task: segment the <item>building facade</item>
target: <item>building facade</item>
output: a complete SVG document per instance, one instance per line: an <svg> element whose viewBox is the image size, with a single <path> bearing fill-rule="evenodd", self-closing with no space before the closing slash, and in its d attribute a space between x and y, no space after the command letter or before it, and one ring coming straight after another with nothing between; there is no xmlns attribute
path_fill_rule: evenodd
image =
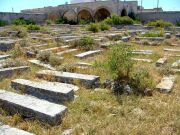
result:
<svg viewBox="0 0 180 135"><path fill-rule="evenodd" d="M101 1L87 2L71 4L60 5L55 7L48 7L33 9L22 10L21 12L24 13L44 13L48 15L48 19L54 19L60 17L66 18L69 20L75 21L84 20L95 20L100 21L112 15L112 14L116 14L121 16L125 16L132 12L136 14L138 5L137 1L125 1L113 0L109 0L107 1Z"/></svg>

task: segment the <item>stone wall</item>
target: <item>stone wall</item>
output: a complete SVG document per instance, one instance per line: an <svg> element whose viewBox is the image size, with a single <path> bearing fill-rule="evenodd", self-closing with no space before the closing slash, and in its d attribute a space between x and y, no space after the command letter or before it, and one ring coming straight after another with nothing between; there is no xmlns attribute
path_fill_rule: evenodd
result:
<svg viewBox="0 0 180 135"><path fill-rule="evenodd" d="M160 19L171 22L175 24L176 24L176 22L180 21L180 11L169 11L165 12L153 12L139 13L137 14L140 19L141 20L147 22L152 20L156 20Z"/></svg>
<svg viewBox="0 0 180 135"><path fill-rule="evenodd" d="M35 14L21 13L16 13L4 12L0 12L0 20L8 21L10 23L13 21L11 20L17 19L22 17L26 19L31 19L37 23L39 24L44 22L47 18L47 15L45 14L33 13Z"/></svg>

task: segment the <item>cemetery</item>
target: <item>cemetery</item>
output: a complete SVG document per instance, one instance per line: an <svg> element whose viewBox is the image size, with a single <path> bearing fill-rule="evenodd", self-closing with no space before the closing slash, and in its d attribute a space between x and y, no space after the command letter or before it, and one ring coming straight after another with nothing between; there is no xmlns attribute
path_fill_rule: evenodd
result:
<svg viewBox="0 0 180 135"><path fill-rule="evenodd" d="M107 17L97 21L91 22L84 20L80 23L76 24L66 23L56 23L64 20L47 20L40 24L34 22L29 24L23 23L30 20L20 18L15 20L14 23L0 27L0 129L0 134L5 135L72 135L79 135L122 134L129 135L142 134L167 135L172 134L176 135L180 134L180 75L180 28L175 24L161 20L150 21L146 23L142 23L127 16L120 17L114 14L110 17Z"/></svg>

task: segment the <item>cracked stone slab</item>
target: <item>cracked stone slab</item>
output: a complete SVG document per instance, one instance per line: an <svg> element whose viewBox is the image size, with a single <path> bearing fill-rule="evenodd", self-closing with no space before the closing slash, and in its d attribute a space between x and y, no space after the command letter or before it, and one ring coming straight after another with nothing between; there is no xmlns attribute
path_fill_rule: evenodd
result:
<svg viewBox="0 0 180 135"><path fill-rule="evenodd" d="M173 52L180 52L180 49L176 48L178 49L175 49L165 48L164 51Z"/></svg>
<svg viewBox="0 0 180 135"><path fill-rule="evenodd" d="M131 59L135 61L148 62L149 63L154 62L150 59L141 59L137 58L133 58Z"/></svg>
<svg viewBox="0 0 180 135"><path fill-rule="evenodd" d="M0 106L7 111L11 113L18 113L26 117L31 118L33 117L34 118L39 120L53 125L56 124L60 123L62 120L62 119L67 111L67 107L65 107L65 106L53 103L30 96L26 95L21 95L13 92L9 92L4 90L0 90L0 102L1 102Z"/></svg>
<svg viewBox="0 0 180 135"><path fill-rule="evenodd" d="M70 83L72 84L77 81L78 82L79 82L83 85L88 88L92 88L95 84L95 83L99 81L100 77L98 76L93 75L81 74L77 73L63 72L58 71L46 70L41 70L43 71L39 71L37 74L38 77L43 78L51 77L55 80L59 82Z"/></svg>
<svg viewBox="0 0 180 135"><path fill-rule="evenodd" d="M5 125L1 123L0 124L0 135L35 135L35 134L27 132L26 131L11 127L9 125Z"/></svg>
<svg viewBox="0 0 180 135"><path fill-rule="evenodd" d="M31 60L27 60L31 63L42 67L52 70L57 70L49 64L47 64L39 60L33 59Z"/></svg>
<svg viewBox="0 0 180 135"><path fill-rule="evenodd" d="M1 40L0 43L0 51L6 51L10 50L14 47L15 43L15 41L11 40Z"/></svg>
<svg viewBox="0 0 180 135"><path fill-rule="evenodd" d="M66 50L61 52L56 53L57 55L61 55L74 52L78 50L79 49L68 49L70 50Z"/></svg>
<svg viewBox="0 0 180 135"><path fill-rule="evenodd" d="M165 57L163 58L161 58L157 60L156 65L158 67L163 65L167 62L167 58Z"/></svg>
<svg viewBox="0 0 180 135"><path fill-rule="evenodd" d="M74 56L77 58L84 58L92 56L96 54L100 54L98 53L102 52L102 50L95 50L91 51L88 51Z"/></svg>
<svg viewBox="0 0 180 135"><path fill-rule="evenodd" d="M4 60L10 58L10 55L0 55L0 60Z"/></svg>
<svg viewBox="0 0 180 135"><path fill-rule="evenodd" d="M169 76L163 77L161 81L156 87L156 89L157 89L162 92L167 93L171 92L172 89L176 78L176 76L171 75Z"/></svg>
<svg viewBox="0 0 180 135"><path fill-rule="evenodd" d="M23 91L23 92L41 99L49 100L48 101L56 103L63 103L67 101L73 101L74 99L74 91L73 87L69 85L65 85L62 83L55 82L41 81L33 81L22 79L11 80L11 87L17 90L19 90Z"/></svg>
<svg viewBox="0 0 180 135"><path fill-rule="evenodd" d="M4 68L0 69L0 79L1 79L12 76L12 75L16 73L20 73L31 69L30 68L29 66L19 66L21 67L16 67Z"/></svg>

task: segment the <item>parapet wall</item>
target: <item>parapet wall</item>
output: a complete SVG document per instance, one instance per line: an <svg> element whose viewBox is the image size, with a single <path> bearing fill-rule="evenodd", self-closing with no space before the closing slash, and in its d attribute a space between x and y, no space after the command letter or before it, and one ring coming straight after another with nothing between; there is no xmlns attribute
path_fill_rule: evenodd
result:
<svg viewBox="0 0 180 135"><path fill-rule="evenodd" d="M17 19L22 17L26 19L31 19L37 23L39 24L44 23L44 22L47 18L47 15L45 14L41 14L35 13L31 14L25 13L16 13L4 12L0 12L0 20L8 21L10 23L13 21L11 20Z"/></svg>
<svg viewBox="0 0 180 135"><path fill-rule="evenodd" d="M180 22L180 11L168 11L166 12L147 12L139 13L137 14L140 19L141 20L145 22L151 21L153 20L157 20L161 19L166 21L171 22L175 24L178 22Z"/></svg>

